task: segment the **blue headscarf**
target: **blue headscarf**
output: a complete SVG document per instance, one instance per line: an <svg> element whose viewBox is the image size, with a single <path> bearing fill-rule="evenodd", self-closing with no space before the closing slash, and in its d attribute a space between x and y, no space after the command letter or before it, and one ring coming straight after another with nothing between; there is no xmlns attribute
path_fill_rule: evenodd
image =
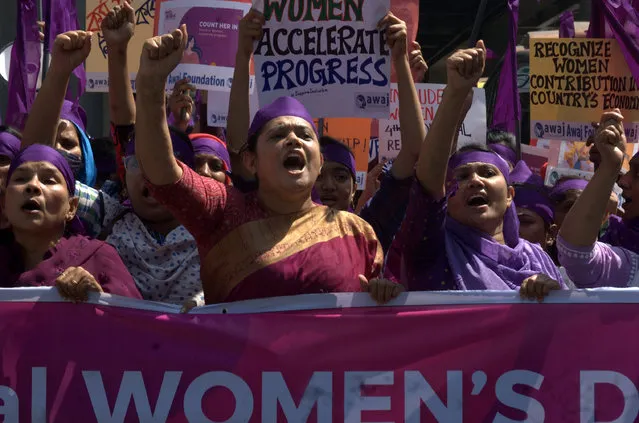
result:
<svg viewBox="0 0 639 423"><path fill-rule="evenodd" d="M97 170L92 149L89 138L86 132L86 114L82 107L70 101L65 100L60 114L60 119L64 119L70 121L75 127L80 142L80 146L82 153L83 169L78 176L78 181L91 187L95 185L97 176Z"/></svg>

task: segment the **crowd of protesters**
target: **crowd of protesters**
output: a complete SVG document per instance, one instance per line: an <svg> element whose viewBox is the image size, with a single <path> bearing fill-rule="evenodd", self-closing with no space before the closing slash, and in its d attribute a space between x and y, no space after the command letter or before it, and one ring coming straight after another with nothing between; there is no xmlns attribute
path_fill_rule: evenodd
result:
<svg viewBox="0 0 639 423"><path fill-rule="evenodd" d="M312 116L298 100L284 96L261 108L251 122L249 106L249 72L254 40L261 38L264 17L252 10L241 21L226 132L211 128L198 120L199 96L186 79L178 82L167 103L165 88L168 76L181 61L188 41L187 27L146 40L142 50L134 95L129 80L128 47L135 30L133 10L128 3L113 8L100 25L108 51L110 121L115 153L108 163L94 151L86 130L86 115L76 102L65 99L72 72L88 58L93 34L83 31L66 32L55 37L49 69L22 129L2 127L0 134L0 228L0 283L2 287L56 286L63 298L84 302L92 291L188 306L311 293L367 292L382 305L405 291L465 290L517 290L524 299L541 300L553 290L599 287L639 286L639 200L639 155L629 159L629 172L622 172L626 152L623 117L618 109L604 112L589 142L596 170L591 180L564 177L549 189L516 154L516 138L506 132L490 131L487 145L471 145L458 149L456 137L486 63L486 48L481 40L472 48L456 51L446 60L447 88L427 134L415 86L427 69L418 44L407 39L406 24L389 12L378 24L384 28L398 84L402 148L391 166L376 166L357 204L355 158L347 146L332 138L319 136ZM623 214L612 191L616 183L623 191ZM101 178L106 166L113 174Z"/></svg>

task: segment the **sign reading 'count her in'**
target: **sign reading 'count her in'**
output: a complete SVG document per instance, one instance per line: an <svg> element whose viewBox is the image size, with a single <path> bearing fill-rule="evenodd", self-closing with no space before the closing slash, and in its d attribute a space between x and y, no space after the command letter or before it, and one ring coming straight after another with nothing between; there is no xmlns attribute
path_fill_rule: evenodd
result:
<svg viewBox="0 0 639 423"><path fill-rule="evenodd" d="M255 44L254 57L260 105L268 104L281 96L291 96L302 102L314 117L387 117L389 109L390 54L384 30L377 29L377 25L389 10L389 0L366 1L362 0L254 0L254 8L263 11L266 21L262 38Z"/></svg>
<svg viewBox="0 0 639 423"><path fill-rule="evenodd" d="M184 78L189 78L191 83L198 89L213 91L230 91L238 42L239 22L250 8L250 4L231 1L199 0L175 0L161 2L158 28L161 33L168 33L183 24L187 25L188 37L186 48L181 62L171 74L168 79L168 86L172 87L176 82Z"/></svg>
<svg viewBox="0 0 639 423"><path fill-rule="evenodd" d="M602 112L619 107L625 118L624 124L628 141L639 142L639 90L616 40L611 39L532 39L530 51L530 91L531 113L531 138L538 138L571 141L586 141L593 131L591 122L599 122Z"/></svg>

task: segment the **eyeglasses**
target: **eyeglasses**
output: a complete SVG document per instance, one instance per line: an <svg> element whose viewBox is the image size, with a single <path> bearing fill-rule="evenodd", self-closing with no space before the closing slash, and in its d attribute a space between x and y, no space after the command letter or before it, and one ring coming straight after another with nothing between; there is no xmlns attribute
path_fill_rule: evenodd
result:
<svg viewBox="0 0 639 423"><path fill-rule="evenodd" d="M125 169L128 171L132 172L136 172L140 171L140 167L136 157L135 155L131 155L126 157L123 159Z"/></svg>

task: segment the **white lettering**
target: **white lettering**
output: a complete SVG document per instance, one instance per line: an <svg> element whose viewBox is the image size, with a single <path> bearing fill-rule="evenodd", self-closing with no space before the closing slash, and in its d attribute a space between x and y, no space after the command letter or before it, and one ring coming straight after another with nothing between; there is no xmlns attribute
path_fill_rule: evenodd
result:
<svg viewBox="0 0 639 423"><path fill-rule="evenodd" d="M462 371L447 371L447 407L442 401L434 390L419 371L407 371L404 373L405 385L405 399L404 403L406 423L420 423L420 408L422 402L426 405L437 421L441 423L454 423L463 421L463 393L462 389L463 385Z"/></svg>
<svg viewBox="0 0 639 423"><path fill-rule="evenodd" d="M639 413L639 394L635 386L631 380L623 374L613 371L580 371L580 423L616 423L633 422ZM624 408L621 414L617 419L607 422L599 421L595 421L595 388L596 384L608 384L613 385L619 389L624 399Z"/></svg>
<svg viewBox="0 0 639 423"><path fill-rule="evenodd" d="M281 372L263 372L262 377L262 422L277 422L278 402L285 416L285 421L289 423L302 423L306 422L313 408L317 403L317 423L332 423L332 372L314 372L308 384L297 408Z"/></svg>
<svg viewBox="0 0 639 423"><path fill-rule="evenodd" d="M362 396L361 388L365 385L391 385L395 382L393 372L345 372L345 386L344 409L345 423L362 423L361 416L362 411L389 411L391 407L390 397L386 396L366 397Z"/></svg>
<svg viewBox="0 0 639 423"><path fill-rule="evenodd" d="M501 403L509 407L526 412L528 417L524 420L513 420L506 417L499 413L494 418L493 423L508 423L543 422L545 418L545 411L541 403L534 399L518 393L514 392L513 387L516 385L526 385L539 390L544 379L543 375L527 370L514 370L503 374L497 381L495 387L496 397Z"/></svg>
<svg viewBox="0 0 639 423"><path fill-rule="evenodd" d="M185 415L188 421L194 423L218 423L207 418L202 411L202 400L205 393L211 388L220 386L229 389L233 394L235 398L235 409L233 415L224 422L243 423L247 423L252 416L254 403L253 396L250 388L243 379L232 373L220 371L218 372L209 372L201 375L190 384L185 394L184 401L184 407Z"/></svg>
<svg viewBox="0 0 639 423"><path fill-rule="evenodd" d="M98 423L110 423L123 422L132 397L137 416L140 422L151 423L157 423L166 422L182 373L177 371L165 371L154 413L151 409L147 391L140 371L125 371L117 395L115 405L111 413L102 377L100 371L82 371L83 376L95 415Z"/></svg>
<svg viewBox="0 0 639 423"><path fill-rule="evenodd" d="M10 388L6 386L0 386L0 401L3 403L0 406L0 415L4 416L3 423L19 423L19 404L18 397L15 391Z"/></svg>
<svg viewBox="0 0 639 423"><path fill-rule="evenodd" d="M31 410L31 419L32 423L47 423L46 394L46 367L34 367L32 370L32 393L31 397L32 401Z"/></svg>

